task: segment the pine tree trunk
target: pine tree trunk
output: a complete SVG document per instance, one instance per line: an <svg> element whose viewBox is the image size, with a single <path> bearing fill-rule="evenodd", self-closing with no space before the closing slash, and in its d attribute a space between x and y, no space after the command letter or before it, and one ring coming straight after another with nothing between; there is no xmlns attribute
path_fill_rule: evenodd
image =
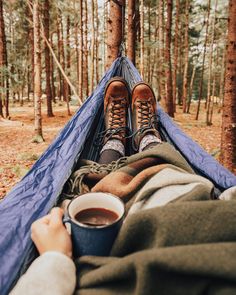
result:
<svg viewBox="0 0 236 295"><path fill-rule="evenodd" d="M35 122L35 135L33 139L33 142L38 142L38 143L43 141L42 126L41 104L41 56L40 35L40 31L39 10L39 4L38 0L35 0L33 7L33 13L34 35L34 100Z"/></svg>
<svg viewBox="0 0 236 295"><path fill-rule="evenodd" d="M189 91L189 95L187 107L187 113L190 113L190 109L192 97L193 89L193 84L196 72L196 65L194 65L192 72L190 84Z"/></svg>
<svg viewBox="0 0 236 295"><path fill-rule="evenodd" d="M141 0L140 5L140 73L142 78L144 79L144 0Z"/></svg>
<svg viewBox="0 0 236 295"><path fill-rule="evenodd" d="M67 18L67 22L66 35L66 70L68 78L70 79L71 73L70 75L71 67L71 55L70 38L70 28L71 26L70 17L68 14ZM70 102L71 93L71 89L68 84L68 99Z"/></svg>
<svg viewBox="0 0 236 295"><path fill-rule="evenodd" d="M177 91L177 80L178 64L178 60L179 42L179 23L180 5L180 0L176 0L176 11L175 24L175 28L174 47L174 55L173 74L173 94L174 112L176 107Z"/></svg>
<svg viewBox="0 0 236 295"><path fill-rule="evenodd" d="M57 58L59 63L61 63L61 37L60 24L60 20L61 16L59 10L57 13L56 29L57 31ZM59 100L61 100L63 93L62 76L60 69L58 67L58 73L57 77L58 83L57 95Z"/></svg>
<svg viewBox="0 0 236 295"><path fill-rule="evenodd" d="M128 42L127 55L128 57L132 62L135 66L135 58L136 40L136 13L135 0L128 0L128 37L127 44Z"/></svg>
<svg viewBox="0 0 236 295"><path fill-rule="evenodd" d="M223 102L224 91L225 79L225 73L226 67L225 63L226 57L226 45L224 48L222 60L221 67L222 69L220 77L220 82L219 99L220 105L218 111L220 113L222 108ZM225 44L227 41L226 39Z"/></svg>
<svg viewBox="0 0 236 295"><path fill-rule="evenodd" d="M211 0L208 0L207 18L206 23L206 32L204 45L203 56L202 68L201 75L199 95L197 109L195 120L198 120L200 110L201 102L203 94L203 81L204 77L205 63L206 49L208 41L208 36L209 22L210 14L211 4Z"/></svg>
<svg viewBox="0 0 236 295"><path fill-rule="evenodd" d="M99 61L100 59L99 54L100 56L99 47L99 41L98 37L99 33L99 22L98 7L98 3L99 2L95 1L95 16L96 20L95 25L96 23L95 30L95 54L96 72L96 84L100 83L99 82L99 76L100 78L99 71ZM104 20L105 25L107 23L105 19ZM104 60L104 66L105 64L105 58ZM104 43L104 47L105 49L105 45Z"/></svg>
<svg viewBox="0 0 236 295"><path fill-rule="evenodd" d="M64 34L63 21L61 16L60 21L60 30L61 34L60 45L61 61L61 65L64 72L65 72L65 57L64 40ZM65 78L63 76L62 81L62 87L63 99L67 104L67 110L68 108L68 103L69 97L68 99L69 91L69 86Z"/></svg>
<svg viewBox="0 0 236 295"><path fill-rule="evenodd" d="M44 50L45 58L45 62L46 82L46 86L47 106L47 116L49 117L53 117L52 102L51 80L50 69L50 52L46 42L44 42L45 46ZM44 32L45 36L49 41L50 22L50 9L49 0L44 0Z"/></svg>
<svg viewBox="0 0 236 295"><path fill-rule="evenodd" d="M8 65L7 51L6 44L5 25L4 21L3 12L3 2L4 1L0 0L0 68L2 67L4 70L5 68L4 73L0 74L0 87L6 88L5 89L5 113L7 119L9 116L9 84Z"/></svg>
<svg viewBox="0 0 236 295"><path fill-rule="evenodd" d="M90 93L92 93L94 86L94 73L95 55L95 30L94 15L95 11L94 6L94 0L91 0L91 68L91 72L90 89Z"/></svg>
<svg viewBox="0 0 236 295"><path fill-rule="evenodd" d="M188 34L189 26L189 8L190 10L189 0L186 0L185 7L185 26L184 47L185 51L184 62L184 67L183 86L183 94L182 98L183 102L183 112L186 113L187 109L187 105L188 87L188 68L189 50L189 38Z"/></svg>
<svg viewBox="0 0 236 295"><path fill-rule="evenodd" d="M32 23L33 23L33 15L30 11L29 16L29 34L29 39L30 51L30 55L31 73L31 86L30 91L34 93L34 60L34 31ZM32 1L30 1L31 7L33 6Z"/></svg>
<svg viewBox="0 0 236 295"><path fill-rule="evenodd" d="M167 0L167 14L166 33L166 44L165 53L167 69L166 68L167 86L166 101L166 105L167 113L172 117L174 117L173 95L172 84L172 74L171 55L171 36L172 16L172 4L173 6L172 0Z"/></svg>
<svg viewBox="0 0 236 295"><path fill-rule="evenodd" d="M84 0L84 62L83 69L84 85L86 96L90 95L89 94L89 89L88 72L88 13L87 4L87 0Z"/></svg>
<svg viewBox="0 0 236 295"><path fill-rule="evenodd" d="M149 0L148 3L148 39L149 43L147 53L147 79L148 83L151 83L151 44L150 46L151 42L151 1Z"/></svg>
<svg viewBox="0 0 236 295"><path fill-rule="evenodd" d="M159 65L158 78L159 76L159 96L162 101L163 98L164 100L166 95L165 90L165 84L166 80L165 73L164 65L165 61L165 57L164 46L165 48L164 39L164 0L160 0L159 3L158 9L159 23Z"/></svg>
<svg viewBox="0 0 236 295"><path fill-rule="evenodd" d="M56 100L56 95L54 81L54 60L52 57L50 60L50 67L51 81L51 85L52 95L53 101L55 104ZM53 50L54 50L53 37L53 32L51 35L51 45Z"/></svg>
<svg viewBox="0 0 236 295"><path fill-rule="evenodd" d="M210 111L212 100L211 90L212 78L212 73L214 65L213 56L213 49L215 38L215 29L216 17L216 13L218 1L216 0L215 0L215 4L214 15L212 26L212 34L210 47L209 58L209 65L208 82L208 86L206 104L206 123L207 125L211 125L210 118Z"/></svg>
<svg viewBox="0 0 236 295"><path fill-rule="evenodd" d="M222 164L233 172L236 172L236 29L236 2L233 0L229 0L229 6L228 29L228 35L227 50L226 61L225 84L225 88L223 108L222 126L221 147L221 160Z"/></svg>
<svg viewBox="0 0 236 295"><path fill-rule="evenodd" d="M118 1L111 1L110 4L110 14L108 20L108 29L107 50L107 61L106 68L110 67L110 66L115 59L119 56L119 51L121 43L123 39L123 28L125 13L125 0L120 0Z"/></svg>
<svg viewBox="0 0 236 295"><path fill-rule="evenodd" d="M78 91L80 99L83 101L83 1L81 0L79 0L80 15L79 26L79 35L80 33L79 42L79 82L78 80L79 87L79 91Z"/></svg>

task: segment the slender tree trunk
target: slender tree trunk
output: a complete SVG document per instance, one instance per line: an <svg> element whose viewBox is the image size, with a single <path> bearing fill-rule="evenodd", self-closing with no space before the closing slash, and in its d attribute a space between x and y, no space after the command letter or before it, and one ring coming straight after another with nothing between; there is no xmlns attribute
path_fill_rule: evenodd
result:
<svg viewBox="0 0 236 295"><path fill-rule="evenodd" d="M34 35L33 22L33 14L31 13L29 13L29 37L30 51L30 55L31 73L31 86L30 91L34 93ZM32 8L32 1L29 1Z"/></svg>
<svg viewBox="0 0 236 295"><path fill-rule="evenodd" d="M66 32L67 30L66 37L66 70L68 78L70 79L71 73L70 75L71 67L71 55L70 38L70 28L71 24L70 20L70 16L68 14L67 19L67 27ZM71 91L71 89L68 84L69 89L68 90L69 101L70 101Z"/></svg>
<svg viewBox="0 0 236 295"><path fill-rule="evenodd" d="M64 34L63 21L61 16L60 21L60 30L61 34L60 43L61 63L62 68L64 72L66 71L65 60L65 56L64 39ZM68 104L69 86L65 78L63 76L62 81L62 86L63 100Z"/></svg>
<svg viewBox="0 0 236 295"><path fill-rule="evenodd" d="M128 38L127 43L128 41L127 55L128 57L132 62L135 66L135 58L136 40L136 13L135 0L128 0Z"/></svg>
<svg viewBox="0 0 236 295"><path fill-rule="evenodd" d="M184 44L185 52L184 63L184 67L183 86L183 98L182 96L183 104L183 112L186 113L187 109L187 105L188 87L188 68L189 50L189 37L188 33L189 27L189 11L190 9L189 0L186 0L185 13L185 34L184 39L185 39Z"/></svg>
<svg viewBox="0 0 236 295"><path fill-rule="evenodd" d="M108 19L108 1L104 1L104 14L103 31L103 38L104 42L103 53L103 57L104 71L106 70L107 64L108 63L107 56L107 47L108 47L106 42L104 41L108 39L108 28L109 24ZM97 46L97 41L99 40L96 40L96 44ZM97 18L96 16L96 20L98 20ZM96 50L96 54L97 56L97 52ZM97 1L96 2L97 4Z"/></svg>
<svg viewBox="0 0 236 295"><path fill-rule="evenodd" d="M84 0L84 64L83 69L84 85L86 96L90 95L89 94L89 89L88 72L88 13L87 4L87 0Z"/></svg>
<svg viewBox="0 0 236 295"><path fill-rule="evenodd" d="M10 117L9 116L9 84L8 65L7 50L6 43L5 26L3 14L3 1L1 0L0 3L0 69L2 66L4 70L3 73L0 73L1 78L0 87L6 88L5 89L5 110L6 118Z"/></svg>
<svg viewBox="0 0 236 295"><path fill-rule="evenodd" d="M227 50L226 61L225 84L225 90L223 108L222 126L221 147L221 161L223 165L232 171L236 172L236 29L236 2L233 0L229 0L229 6L228 29L228 35Z"/></svg>
<svg viewBox="0 0 236 295"><path fill-rule="evenodd" d="M211 0L208 0L208 6L206 24L206 32L204 45L203 54L203 59L202 66L201 77L200 84L199 97L198 102L196 115L195 120L198 120L200 109L201 102L203 94L203 82L205 66L206 46L207 48L208 38L209 20L210 16L211 2Z"/></svg>
<svg viewBox="0 0 236 295"><path fill-rule="evenodd" d="M125 15L125 0L120 0L119 2L113 1L110 2L110 14L108 20L108 29L107 50L107 63L106 68L108 68L112 63L119 55L120 46L124 36L123 35L124 30L123 29Z"/></svg>
<svg viewBox="0 0 236 295"><path fill-rule="evenodd" d="M53 101L55 104L56 100L55 98L56 96L54 81L54 60L52 57L50 60L50 67L51 81L51 85L52 95ZM51 45L53 50L54 50L53 37L53 32L51 35Z"/></svg>
<svg viewBox="0 0 236 295"><path fill-rule="evenodd" d="M171 36L172 16L172 4L173 6L172 0L167 0L167 14L166 33L166 43L165 54L167 67L166 71L167 83L166 105L167 113L172 117L174 117L173 96L172 83L172 75L171 56Z"/></svg>
<svg viewBox="0 0 236 295"><path fill-rule="evenodd" d="M175 28L174 47L174 55L173 74L173 94L174 112L176 108L177 88L177 80L178 62L179 43L179 23L180 5L180 0L176 0L176 13L175 24Z"/></svg>
<svg viewBox="0 0 236 295"><path fill-rule="evenodd" d="M140 73L142 78L144 79L144 0L141 0L140 5Z"/></svg>
<svg viewBox="0 0 236 295"><path fill-rule="evenodd" d="M79 88L79 94L80 100L84 101L83 100L83 1L81 0L79 0L80 15L79 26L79 32L80 36L79 41L79 82L78 80Z"/></svg>
<svg viewBox="0 0 236 295"><path fill-rule="evenodd" d="M210 115L211 101L211 85L212 79L213 63L214 63L213 58L213 49L215 38L215 29L216 17L216 13L218 1L216 0L215 0L215 4L214 17L212 21L212 34L210 47L209 60L209 64L208 83L208 87L206 103L206 123L207 125L211 125L210 119Z"/></svg>
<svg viewBox="0 0 236 295"><path fill-rule="evenodd" d="M94 74L95 56L95 26L94 15L95 11L94 6L94 0L91 0L91 72L90 89L90 93L92 93L94 86Z"/></svg>
<svg viewBox="0 0 236 295"><path fill-rule="evenodd" d="M46 86L47 106L47 116L49 117L53 117L52 102L51 80L50 73L50 52L46 42L44 42L45 46L44 50L45 58L45 62L46 82ZM50 9L49 0L44 0L44 32L45 36L49 41L50 22Z"/></svg>
<svg viewBox="0 0 236 295"><path fill-rule="evenodd" d="M218 112L220 113L222 108L223 102L224 91L225 79L225 73L226 67L225 63L226 57L226 45L224 48L222 60L221 67L222 69L220 77L220 83L219 98L220 104ZM226 40L225 42L227 42Z"/></svg>
<svg viewBox="0 0 236 295"><path fill-rule="evenodd" d="M159 72L158 76L159 78L159 91L160 89L159 95L160 99L165 99L165 85L166 81L164 65L165 61L164 40L164 0L160 0L159 3L158 9L159 23Z"/></svg>
<svg viewBox="0 0 236 295"><path fill-rule="evenodd" d="M41 56L40 35L40 31L39 10L39 4L38 0L35 0L33 7L33 13L34 35L34 87L34 99L35 121L35 135L33 139L34 142L38 142L38 143L43 141L42 126L41 104Z"/></svg>
<svg viewBox="0 0 236 295"><path fill-rule="evenodd" d="M98 84L100 79L99 68L99 61L101 60L100 56L99 47L99 37L98 39L99 31L99 22L98 7L98 3L99 2L95 1L95 20L96 18L95 27L95 54L96 72L96 84ZM104 20L105 24L107 24L106 20ZM106 47L104 43L104 48ZM104 68L105 66L105 61L104 63Z"/></svg>
<svg viewBox="0 0 236 295"><path fill-rule="evenodd" d="M194 65L193 68L191 78L189 90L189 96L187 106L187 113L190 113L190 109L192 97L193 89L193 84L196 72L196 65Z"/></svg>
<svg viewBox="0 0 236 295"><path fill-rule="evenodd" d="M60 24L61 14L59 10L57 13L56 30L57 28L57 54L58 52L57 56L58 62L61 63L61 37ZM58 68L58 86L57 95L59 99L60 100L61 100L63 92L62 77L61 72Z"/></svg>
<svg viewBox="0 0 236 295"><path fill-rule="evenodd" d="M151 83L151 44L150 46L151 42L151 1L149 0L148 3L148 39L149 43L147 53L147 62L148 60L147 69L147 79L148 83Z"/></svg>

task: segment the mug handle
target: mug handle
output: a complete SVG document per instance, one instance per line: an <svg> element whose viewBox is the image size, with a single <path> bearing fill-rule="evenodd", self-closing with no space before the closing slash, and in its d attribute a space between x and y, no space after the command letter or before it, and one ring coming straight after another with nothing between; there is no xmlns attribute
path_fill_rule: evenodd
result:
<svg viewBox="0 0 236 295"><path fill-rule="evenodd" d="M63 224L65 225L67 223L71 223L71 221L68 215L66 214L64 214L62 220Z"/></svg>
<svg viewBox="0 0 236 295"><path fill-rule="evenodd" d="M62 221L66 228L69 234L71 235L71 220L67 214L64 214L62 220Z"/></svg>

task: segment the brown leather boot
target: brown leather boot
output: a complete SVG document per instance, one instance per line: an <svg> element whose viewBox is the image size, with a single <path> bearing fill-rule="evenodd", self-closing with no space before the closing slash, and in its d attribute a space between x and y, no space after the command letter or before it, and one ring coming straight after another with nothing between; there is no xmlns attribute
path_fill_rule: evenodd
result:
<svg viewBox="0 0 236 295"><path fill-rule="evenodd" d="M103 143L105 144L108 140L112 139L116 139L121 140L124 146L126 142L127 124L127 115L129 103L129 90L128 86L126 82L123 78L119 77L114 77L107 83L105 91L104 100L104 106L105 128L105 134Z"/></svg>
<svg viewBox="0 0 236 295"><path fill-rule="evenodd" d="M143 82L138 82L134 87L132 91L132 125L134 134L133 135L133 149L138 150L140 143L142 139L145 135L150 134L157 136L160 140L159 132L156 129L157 122L156 117L156 101L155 96L153 91L149 85Z"/></svg>

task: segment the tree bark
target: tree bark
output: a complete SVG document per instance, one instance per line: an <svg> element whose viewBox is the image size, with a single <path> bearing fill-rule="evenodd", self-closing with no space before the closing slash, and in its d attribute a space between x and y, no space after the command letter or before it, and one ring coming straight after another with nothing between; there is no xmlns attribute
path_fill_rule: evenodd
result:
<svg viewBox="0 0 236 295"><path fill-rule="evenodd" d="M39 4L38 0L35 0L33 7L33 13L34 35L34 91L35 89L34 94L35 126L35 135L33 139L33 142L38 142L38 143L43 141L42 126L41 104L41 56L40 35L40 31L39 10Z"/></svg>
<svg viewBox="0 0 236 295"><path fill-rule="evenodd" d="M171 55L171 36L172 16L172 4L173 6L172 0L167 0L167 14L166 33L166 44L165 53L167 69L166 68L167 86L166 101L166 105L167 113L172 117L174 117L173 95L172 84L172 74Z"/></svg>
<svg viewBox="0 0 236 295"><path fill-rule="evenodd" d="M186 0L185 7L185 24L184 43L185 54L184 59L184 66L183 85L183 94L182 98L183 102L183 112L186 113L187 109L187 105L188 87L188 68L189 50L189 37L188 33L189 25L189 8L190 10L189 0Z"/></svg>
<svg viewBox="0 0 236 295"><path fill-rule="evenodd" d="M165 48L164 39L164 0L160 0L159 3L158 9L159 23L159 48L158 46L159 52L159 68L158 72L159 82L159 94L160 100L163 99L165 99L166 94L165 87L166 82L164 65L165 61L165 57L164 46Z"/></svg>
<svg viewBox="0 0 236 295"><path fill-rule="evenodd" d="M98 7L98 3L99 2L95 1L95 16L96 20L95 24L95 54L96 72L96 84L100 83L99 82L100 75L99 72L99 59L100 61L99 54L99 41L98 37L99 33L99 22ZM106 25L106 21L104 18L104 22ZM104 66L105 64L105 58L104 60ZM104 43L104 48L106 47Z"/></svg>
<svg viewBox="0 0 236 295"><path fill-rule="evenodd" d="M173 98L174 110L175 110L177 94L177 80L178 64L178 60L179 42L179 24L180 6L180 0L176 0L176 13L175 24L175 28L174 47L174 55L173 74Z"/></svg>
<svg viewBox="0 0 236 295"><path fill-rule="evenodd" d="M59 10L57 13L56 27L57 33L57 58L59 63L61 63L61 35L60 24L61 14ZM61 72L58 68L58 79L57 77L58 83L57 95L59 99L60 101L61 99L63 94L63 90L62 77Z"/></svg>
<svg viewBox="0 0 236 295"><path fill-rule="evenodd" d="M203 82L205 66L206 47L207 46L208 38L209 21L210 15L211 4L211 0L208 0L208 8L207 12L206 27L206 32L204 45L203 56L202 68L201 75L199 95L197 109L195 120L198 120L200 109L201 102L203 93Z"/></svg>
<svg viewBox="0 0 236 295"><path fill-rule="evenodd" d="M95 30L94 15L95 11L94 6L94 0L91 0L91 72L90 89L90 93L92 93L94 85L94 74L95 56Z"/></svg>
<svg viewBox="0 0 236 295"><path fill-rule="evenodd" d="M208 82L208 86L206 104L206 123L207 125L211 125L210 114L210 110L212 102L212 97L211 93L212 75L213 68L214 64L213 55L213 48L215 40L215 29L216 17L216 13L218 1L216 0L215 0L215 4L214 15L212 22L212 34L210 46L209 59L209 63ZM214 95L213 98L214 100Z"/></svg>
<svg viewBox="0 0 236 295"><path fill-rule="evenodd" d="M83 69L84 85L86 96L86 98L89 94L89 89L88 72L88 13L87 4L87 0L84 0L84 62Z"/></svg>
<svg viewBox="0 0 236 295"><path fill-rule="evenodd" d="M68 14L67 18L67 22L66 35L66 70L68 78L70 79L71 63L71 55L70 38L70 28L71 26L70 17ZM71 89L68 84L68 97L70 102L71 90Z"/></svg>
<svg viewBox="0 0 236 295"><path fill-rule="evenodd" d="M79 36L80 34L79 41L79 82L78 80L79 88L79 94L80 100L84 101L83 100L83 1L81 0L79 0L79 5L80 11L79 9L80 14L79 25Z"/></svg>
<svg viewBox="0 0 236 295"><path fill-rule="evenodd" d="M60 19L60 30L61 34L59 35L61 36L60 41L60 45L61 61L61 65L64 72L66 71L65 60L65 56L64 39L64 34L63 21L61 16ZM68 103L69 87L67 82L65 78L63 76L62 81L62 88L63 100Z"/></svg>
<svg viewBox="0 0 236 295"><path fill-rule="evenodd" d="M236 2L233 0L229 0L229 6L228 29L228 35L227 50L226 61L225 84L225 89L223 107L222 125L221 146L221 160L222 164L233 172L236 172Z"/></svg>
<svg viewBox="0 0 236 295"><path fill-rule="evenodd" d="M44 42L45 46L44 50L45 58L45 62L46 82L46 86L47 106L47 116L49 117L53 117L52 102L51 80L50 67L50 52L46 42ZM49 41L50 23L50 7L49 0L44 0L44 32L45 36Z"/></svg>
<svg viewBox="0 0 236 295"><path fill-rule="evenodd" d="M115 1L111 1L110 4L110 12L108 20L108 29L107 50L107 61L106 68L109 68L113 61L119 56L120 50L120 46L122 42L124 36L123 35L123 28L125 13L125 0L119 0Z"/></svg>
<svg viewBox="0 0 236 295"><path fill-rule="evenodd" d="M128 35L127 44L128 42L127 55L128 57L132 62L135 66L135 58L136 40L136 13L135 0L128 0Z"/></svg>
<svg viewBox="0 0 236 295"><path fill-rule="evenodd" d="M54 60L52 57L50 60L50 67L51 81L51 85L52 95L53 101L55 104L56 100L55 99L56 95L54 81ZM51 35L51 44L52 50L54 50L53 37L53 32Z"/></svg>
<svg viewBox="0 0 236 295"><path fill-rule="evenodd" d="M141 0L140 5L140 73L142 78L144 79L144 0Z"/></svg>
<svg viewBox="0 0 236 295"><path fill-rule="evenodd" d="M0 3L0 69L1 67L4 69L3 73L0 73L1 77L0 87L6 88L5 89L5 115L7 119L9 116L9 82L8 67L7 48L6 43L5 26L3 14L3 1L1 0Z"/></svg>

